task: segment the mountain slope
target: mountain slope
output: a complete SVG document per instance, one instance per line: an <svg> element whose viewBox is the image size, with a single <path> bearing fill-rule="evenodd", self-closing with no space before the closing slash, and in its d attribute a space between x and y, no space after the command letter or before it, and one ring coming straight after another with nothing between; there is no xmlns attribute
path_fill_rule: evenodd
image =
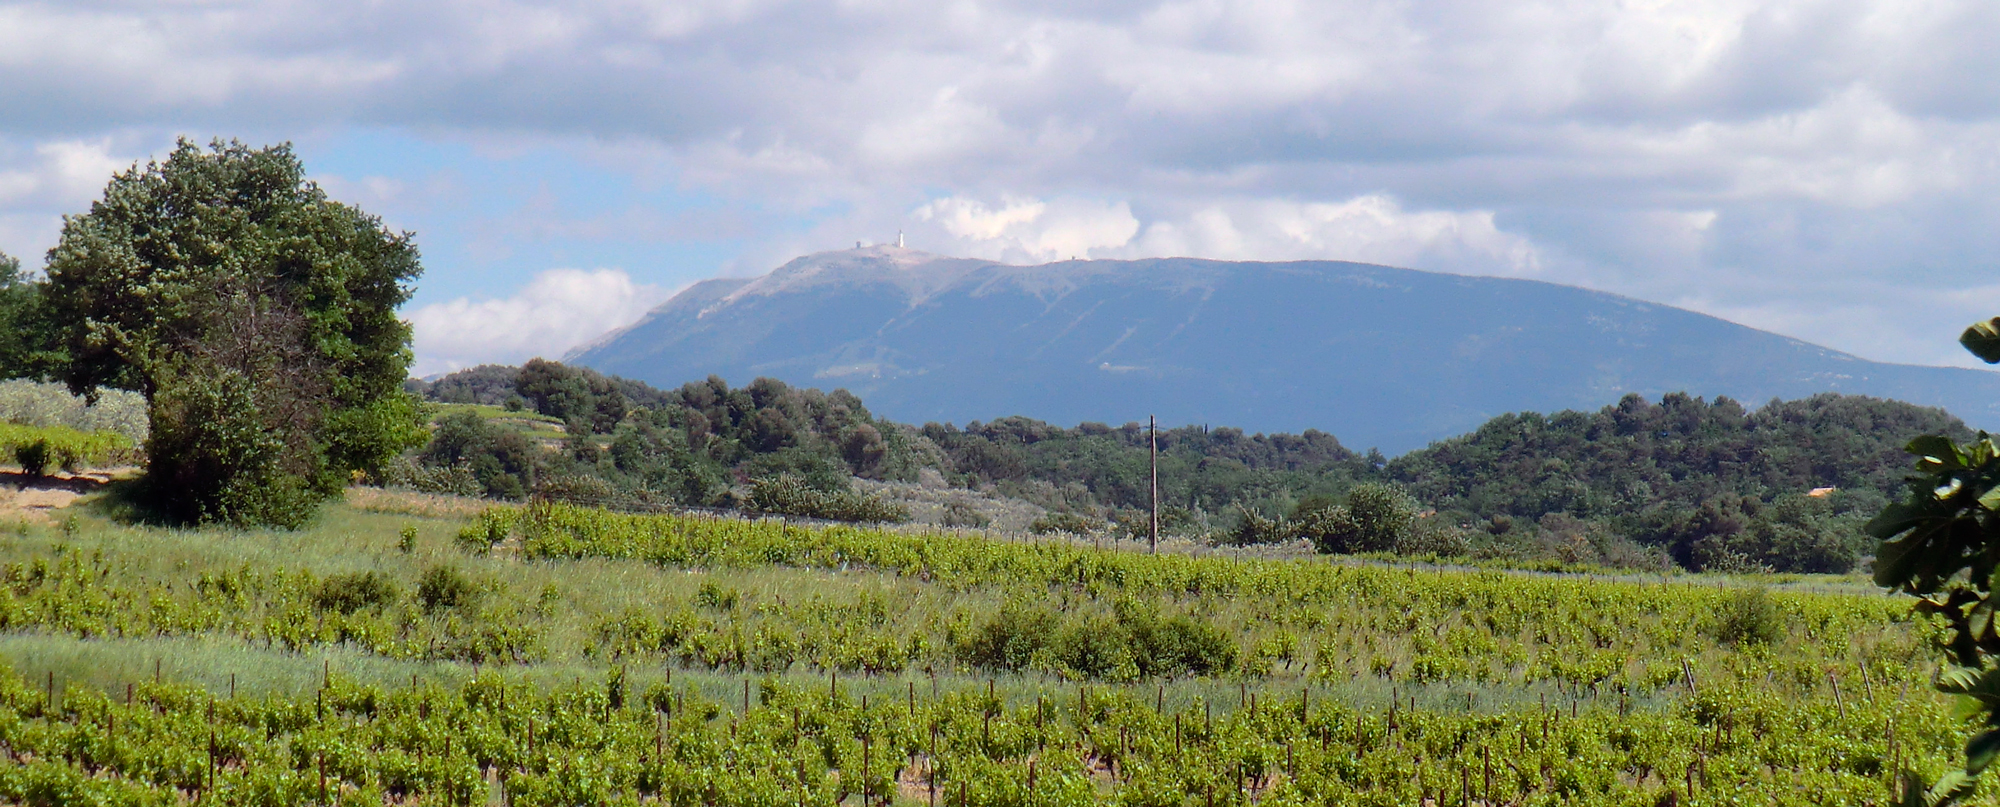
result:
<svg viewBox="0 0 2000 807"><path fill-rule="evenodd" d="M637 323L573 353L567 360L613 374L667 386L716 374L736 384L766 375L804 386L848 388L880 415L907 422L963 421L1020 414L1055 422L1126 422L1157 413L1164 423L1219 423L1266 431L1328 430L1350 446L1377 446L1393 454L1472 429L1494 415L1520 410L1595 409L1632 392L1655 398L1673 390L1752 403L1830 391L1880 396L1948 409L1976 426L2000 423L2000 373L1878 363L1697 313L1602 293L1534 281L1450 275L1343 262L1254 263L1182 259L1065 262L1025 267L937 256L893 247L871 247L802 257L759 279L710 280L687 289Z"/></svg>

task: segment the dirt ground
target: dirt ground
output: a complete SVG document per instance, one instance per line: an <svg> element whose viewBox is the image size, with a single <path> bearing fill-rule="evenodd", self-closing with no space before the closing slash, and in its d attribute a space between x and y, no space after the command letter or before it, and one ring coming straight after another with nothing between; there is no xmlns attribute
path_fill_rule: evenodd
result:
<svg viewBox="0 0 2000 807"><path fill-rule="evenodd" d="M101 489L125 469L93 469L73 474L61 472L41 477L32 477L20 472L0 471L0 522L21 521L36 523L56 523L55 511L67 507L81 497Z"/></svg>

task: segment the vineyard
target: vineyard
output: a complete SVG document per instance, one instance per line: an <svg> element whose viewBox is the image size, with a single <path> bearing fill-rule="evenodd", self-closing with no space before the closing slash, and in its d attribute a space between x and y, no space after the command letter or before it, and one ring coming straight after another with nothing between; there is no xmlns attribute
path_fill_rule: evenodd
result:
<svg viewBox="0 0 2000 807"><path fill-rule="evenodd" d="M457 518L342 507L301 533L166 530L120 524L86 512L0 537L0 648L15 668L0 675L0 801L31 804L514 804L845 805L1728 804L1886 804L1893 772L1906 765L1933 775L1954 761L1967 733L1929 686L1935 627L1911 617L1908 605L1843 577L1753 581L1697 577L1609 578L1137 553L1077 545L697 517L619 515L555 504Z"/></svg>

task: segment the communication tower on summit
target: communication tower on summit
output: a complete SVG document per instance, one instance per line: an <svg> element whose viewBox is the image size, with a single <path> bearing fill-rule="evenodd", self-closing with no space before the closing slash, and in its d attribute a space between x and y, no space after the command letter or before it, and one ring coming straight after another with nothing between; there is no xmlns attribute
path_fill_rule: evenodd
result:
<svg viewBox="0 0 2000 807"><path fill-rule="evenodd" d="M904 248L904 236L903 232L899 229L898 234L897 248Z"/></svg>

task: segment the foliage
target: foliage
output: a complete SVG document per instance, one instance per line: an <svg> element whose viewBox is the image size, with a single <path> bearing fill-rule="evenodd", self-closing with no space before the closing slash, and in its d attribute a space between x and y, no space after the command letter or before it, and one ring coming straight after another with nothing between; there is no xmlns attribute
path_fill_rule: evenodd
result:
<svg viewBox="0 0 2000 807"><path fill-rule="evenodd" d="M476 604L482 593L479 585L455 566L446 565L428 567L419 578L416 596L426 612L465 607Z"/></svg>
<svg viewBox="0 0 2000 807"><path fill-rule="evenodd" d="M1572 576L1097 550L1084 545L690 516L634 516L540 504L495 508L466 528L519 551L451 561L483 593L475 604L426 612L412 590L422 575L393 544L410 517L347 511L305 533L264 536L250 553L236 532L86 524L74 536L38 529L0 544L0 629L22 674L0 673L0 763L0 801L182 803L222 804L824 804L857 790L924 803L935 780L941 804L1083 804L1224 804L1876 804L1902 766L1934 775L1968 737L1914 663L1938 631L1894 601L1834 584L1764 581L1789 627L1768 645L1722 646L1706 626L1739 590L1704 581ZM1019 673L975 664L957 648L1008 604L1051 621ZM348 614L318 605L324 568L343 575L372 567L402 594ZM117 662L63 669L48 684L41 649L67 638L59 653ZM177 682L176 668L209 681L207 690ZM234 655L188 657L189 648L221 646Z"/></svg>
<svg viewBox="0 0 2000 807"><path fill-rule="evenodd" d="M61 426L84 432L116 432L125 436L133 446L144 444L148 435L144 396L122 390L102 389L94 402L71 394L63 384L14 379L0 382L0 421L38 427Z"/></svg>
<svg viewBox="0 0 2000 807"><path fill-rule="evenodd" d="M1055 511L1146 509L1151 507L1151 444L1144 425L1132 422L1118 428L1087 422L1071 430L1020 416L956 428L948 424L926 423L921 434L943 451L942 469L956 482L970 486L994 485L1002 492L1028 500ZM1374 472L1367 458L1347 450L1331 435L1311 429L1302 434L1247 435L1239 429L1190 426L1158 431L1161 504L1197 512L1221 512L1237 503L1321 493L1339 493Z"/></svg>
<svg viewBox="0 0 2000 807"><path fill-rule="evenodd" d="M1049 511L1039 516L1031 522L1030 532L1039 535L1062 533L1077 535L1089 535L1104 528L1104 522L1079 513L1064 511Z"/></svg>
<svg viewBox="0 0 2000 807"><path fill-rule="evenodd" d="M1924 433L1964 437L1966 426L1942 411L1859 396L1821 395L1798 401L1775 401L1751 413L1727 397L1711 401L1670 393L1656 405L1634 395L1595 413L1514 414L1497 417L1472 433L1393 460L1383 472L1448 519L1470 524L1506 516L1517 531L1555 513L1605 525L1611 532L1666 551L1685 566L1698 569L1723 557L1782 571L1847 571L1866 548L1857 526L1900 487L1901 435ZM1799 500L1817 487L1838 490L1818 504Z"/></svg>
<svg viewBox="0 0 2000 807"><path fill-rule="evenodd" d="M753 513L787 515L847 522L898 523L910 520L910 513L906 507L886 500L877 495L864 495L845 490L823 490L815 488L799 477L787 475L755 481L745 509Z"/></svg>
<svg viewBox="0 0 2000 807"><path fill-rule="evenodd" d="M1896 456L1882 431L1908 427L1951 433L1964 427L1939 411L1854 396L1826 395L1747 411L1725 398L1710 404L1678 393L1655 405L1633 395L1597 413L1520 414L1498 417L1477 432L1388 462L1376 454L1356 454L1325 433L1251 435L1229 428L1184 427L1159 432L1163 532L1201 540L1257 545L1306 538L1323 551L1474 558L1515 564L1657 569L1670 558L1689 568L1722 571L1845 572L1868 550L1858 527L1894 485ZM738 506L729 482L795 476L813 491L844 491L851 476L910 480L918 467L934 467L948 483L995 491L1045 508L1030 531L1146 535L1150 524L1150 442L1143 426L1085 423L1071 430L1019 417L965 425L926 424L920 431L874 418L848 393L796 389L765 378L737 390L715 378L669 390L536 359L505 382L510 368L482 366L426 385L433 397L493 402L526 389L531 407L611 439L570 437L563 452L544 451L515 466L545 465L547 478L603 480L572 501L638 509L660 505ZM500 495L519 497L533 487L527 473ZM977 523L954 510L951 523Z"/></svg>
<svg viewBox="0 0 2000 807"><path fill-rule="evenodd" d="M0 330L0 378L32 378L46 376L60 361L60 356L55 350L53 327L41 302L42 286L23 273L19 259L0 252L0 322L7 326Z"/></svg>
<svg viewBox="0 0 2000 807"><path fill-rule="evenodd" d="M941 526L952 528L985 528L991 525L993 519L963 501L953 501L946 504L940 522Z"/></svg>
<svg viewBox="0 0 2000 807"><path fill-rule="evenodd" d="M1766 587L1741 588L1724 599L1718 612L1715 630L1718 641L1738 645L1768 645L1777 642L1785 630L1784 618Z"/></svg>
<svg viewBox="0 0 2000 807"><path fill-rule="evenodd" d="M375 217L331 200L309 181L288 146L260 149L218 141L206 152L183 139L166 161L116 175L88 214L66 218L60 242L50 254L44 297L66 359L58 374L79 395L108 387L142 392L149 406L147 490L159 512L175 520L296 526L347 482L350 472L372 470L421 437L419 408L400 388L410 360L409 327L394 314L420 271L411 238L386 231Z"/></svg>
<svg viewBox="0 0 2000 807"><path fill-rule="evenodd" d="M1939 690L1962 696L1964 714L1982 723L1978 733L1966 744L1963 769L1950 772L1930 787L1915 773L1906 774L1902 803L1920 805L1952 802L1969 795L1973 784L2000 752L2000 630L1996 630L1993 576L2000 563L2000 448L1984 431L1964 444L1944 435L1928 434L1910 440L1905 450L1918 458L1905 501L1889 504L1867 526L1867 532L1880 539L1873 578L1878 584L1918 598L1917 611L1942 618L1951 633L1944 647L1955 667L1938 676ZM1959 340L1968 350L1989 363L2000 362L2000 318L1971 325Z"/></svg>
<svg viewBox="0 0 2000 807"><path fill-rule="evenodd" d="M536 473L545 467L542 452L520 433L495 426L473 412L455 412L439 418L428 444L419 455L425 465L434 469L462 469L486 496L499 499L523 499L532 487Z"/></svg>
<svg viewBox="0 0 2000 807"><path fill-rule="evenodd" d="M85 432L62 426L37 427L0 422L0 450L13 454L25 470L28 464L23 452L39 455L41 469L45 469L51 465L69 470L131 460L136 452L132 441L124 435L114 432ZM41 470L30 470L30 475L40 475Z"/></svg>
<svg viewBox="0 0 2000 807"><path fill-rule="evenodd" d="M46 440L34 440L36 441L15 446L13 452L17 463L28 477L40 477L44 476L50 462L52 452Z"/></svg>
<svg viewBox="0 0 2000 807"><path fill-rule="evenodd" d="M347 615L351 615L364 609L380 609L394 604L401 594L395 583L385 575L372 571L333 575L322 580L314 596L315 607Z"/></svg>

